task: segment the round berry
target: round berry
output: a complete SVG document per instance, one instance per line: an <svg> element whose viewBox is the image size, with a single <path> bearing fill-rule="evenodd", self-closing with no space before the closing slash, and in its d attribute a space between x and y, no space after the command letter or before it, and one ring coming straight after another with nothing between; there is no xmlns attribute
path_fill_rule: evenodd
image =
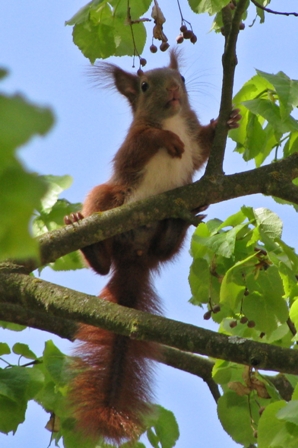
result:
<svg viewBox="0 0 298 448"><path fill-rule="evenodd" d="M147 60L144 58L140 58L140 64L142 67L146 65L147 64Z"/></svg>
<svg viewBox="0 0 298 448"><path fill-rule="evenodd" d="M176 39L177 44L181 44L184 40L184 38L182 34L181 34L177 36Z"/></svg>
<svg viewBox="0 0 298 448"><path fill-rule="evenodd" d="M240 319L240 323L242 324L246 324L248 322L248 318L246 316L242 316Z"/></svg>
<svg viewBox="0 0 298 448"><path fill-rule="evenodd" d="M256 325L255 322L253 320L251 320L247 322L247 326L250 328L256 327L254 326Z"/></svg>
<svg viewBox="0 0 298 448"><path fill-rule="evenodd" d="M180 30L183 34L185 31L187 31L187 26L185 25L181 25Z"/></svg>
<svg viewBox="0 0 298 448"><path fill-rule="evenodd" d="M197 41L197 37L193 32L193 34L190 39L191 43L195 44Z"/></svg>
<svg viewBox="0 0 298 448"><path fill-rule="evenodd" d="M230 328L235 328L237 325L237 321L236 320L232 320L229 324Z"/></svg>
<svg viewBox="0 0 298 448"><path fill-rule="evenodd" d="M170 45L166 42L162 42L160 46L160 50L163 52L164 52L168 49Z"/></svg>
<svg viewBox="0 0 298 448"><path fill-rule="evenodd" d="M221 309L219 304L216 304L213 308L212 310L214 314L215 312L215 314L219 312L220 310Z"/></svg>
<svg viewBox="0 0 298 448"><path fill-rule="evenodd" d="M156 45L152 44L150 47L150 52L152 53L156 53L158 51L158 47L157 49Z"/></svg>
<svg viewBox="0 0 298 448"><path fill-rule="evenodd" d="M183 32L183 37L186 39L191 39L192 35L193 37L193 32L190 30L185 30L187 31Z"/></svg>
<svg viewBox="0 0 298 448"><path fill-rule="evenodd" d="M211 312L209 309L203 316L204 320L209 320L211 317Z"/></svg>
<svg viewBox="0 0 298 448"><path fill-rule="evenodd" d="M245 29L245 25L242 21L239 25L239 30L244 30Z"/></svg>
<svg viewBox="0 0 298 448"><path fill-rule="evenodd" d="M142 76L143 75L143 71L140 67L137 72L138 77L139 76Z"/></svg>

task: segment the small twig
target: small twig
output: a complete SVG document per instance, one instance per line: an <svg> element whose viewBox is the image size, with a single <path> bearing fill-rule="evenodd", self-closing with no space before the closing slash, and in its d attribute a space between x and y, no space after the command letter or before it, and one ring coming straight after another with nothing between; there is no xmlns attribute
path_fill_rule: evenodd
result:
<svg viewBox="0 0 298 448"><path fill-rule="evenodd" d="M287 320L287 324L290 330L293 335L294 336L295 336L297 332L294 324L289 317Z"/></svg>
<svg viewBox="0 0 298 448"><path fill-rule="evenodd" d="M255 0L251 0L254 5L258 8L259 8L268 13L279 15L291 16L292 15L296 17L298 17L298 13L296 12L285 12L275 11L262 5Z"/></svg>
<svg viewBox="0 0 298 448"><path fill-rule="evenodd" d="M216 403L221 395L219 389L219 387L212 377L212 370L214 363L211 361L200 356L189 353L166 346L162 346L161 358L159 357L156 358L157 361L167 365L192 374L197 376L201 378L207 385Z"/></svg>

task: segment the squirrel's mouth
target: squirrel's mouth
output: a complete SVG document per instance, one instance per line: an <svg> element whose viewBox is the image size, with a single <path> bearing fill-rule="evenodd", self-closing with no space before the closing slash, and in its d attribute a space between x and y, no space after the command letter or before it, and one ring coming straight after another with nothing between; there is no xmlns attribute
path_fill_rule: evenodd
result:
<svg viewBox="0 0 298 448"><path fill-rule="evenodd" d="M175 97L172 98L172 99L167 102L167 107L176 109L176 108L180 107L180 99Z"/></svg>

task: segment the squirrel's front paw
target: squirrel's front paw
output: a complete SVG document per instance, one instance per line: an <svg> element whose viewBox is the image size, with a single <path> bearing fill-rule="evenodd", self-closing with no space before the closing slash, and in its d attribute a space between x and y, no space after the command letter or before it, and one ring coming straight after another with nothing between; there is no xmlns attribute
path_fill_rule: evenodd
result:
<svg viewBox="0 0 298 448"><path fill-rule="evenodd" d="M229 129L234 129L239 127L239 121L240 121L242 117L240 113L240 109L238 108L234 108L236 109L232 109L229 119L227 122L227 125Z"/></svg>
<svg viewBox="0 0 298 448"><path fill-rule="evenodd" d="M170 156L174 158L175 157L181 158L184 151L184 144L179 137L179 136L174 133L170 131L166 131L167 133L167 137L165 146Z"/></svg>
<svg viewBox="0 0 298 448"><path fill-rule="evenodd" d="M234 129L239 127L239 121L240 121L242 117L240 113L240 109L239 108L235 108L234 110L233 108L227 121L227 125L228 129ZM214 131L216 127L218 122L218 119L212 119L209 124L213 127Z"/></svg>
<svg viewBox="0 0 298 448"><path fill-rule="evenodd" d="M81 212L77 212L73 213L69 214L71 215L66 215L64 218L64 222L66 225L73 224L76 222L78 222L83 219L84 219L84 217Z"/></svg>

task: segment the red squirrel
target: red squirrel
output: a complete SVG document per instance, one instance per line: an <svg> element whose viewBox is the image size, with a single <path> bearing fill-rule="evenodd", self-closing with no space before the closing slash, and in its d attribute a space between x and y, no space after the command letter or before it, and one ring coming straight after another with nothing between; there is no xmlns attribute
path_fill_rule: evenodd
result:
<svg viewBox="0 0 298 448"><path fill-rule="evenodd" d="M195 172L206 162L211 148L217 121L213 119L208 126L202 126L190 106L184 80L179 71L177 51L171 51L169 67L155 69L136 75L127 72L114 65L105 63L97 67L97 76L112 79L115 87L129 101L134 117L126 137L113 159L113 175L107 183L95 187L88 195L81 212L65 217L65 224L71 224L95 212L104 211L191 183ZM76 336L81 342L79 353L82 360L71 386L71 397L78 426L86 435L94 437L102 436L107 440L118 443L124 440L137 438L143 429L143 418L150 410L151 387L149 359L158 348L155 344L138 341L97 328L82 324ZM172 258L180 250L188 225L181 219L164 219L81 249L86 261L98 274L105 275L112 271L110 280L99 296L103 299L150 313L159 313L159 301L151 285L151 274L163 262ZM229 128L237 127L240 116L238 110L233 110L227 124Z"/></svg>

